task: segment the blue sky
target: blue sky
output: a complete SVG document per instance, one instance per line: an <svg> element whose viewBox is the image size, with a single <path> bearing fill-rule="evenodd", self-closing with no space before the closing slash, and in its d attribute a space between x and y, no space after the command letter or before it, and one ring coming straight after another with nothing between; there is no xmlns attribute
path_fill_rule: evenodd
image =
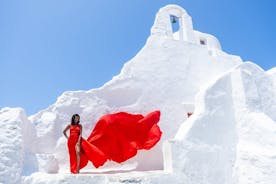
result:
<svg viewBox="0 0 276 184"><path fill-rule="evenodd" d="M69 0L2 0L0 4L0 66L1 70L0 77L0 107L22 107L30 115L51 105L64 91L79 90L86 90L99 87L119 73L124 63L130 59L142 48L150 34L150 29L154 21L155 15L160 8L168 4L177 4L183 7L192 18L194 29L217 36L225 52L241 56L243 60L251 60L266 70L276 66L276 23L275 16L276 1L270 0L258 1L242 0L178 0L156 0L152 1L146 0L133 0L129 1L123 0L81 0L77 1Z"/></svg>

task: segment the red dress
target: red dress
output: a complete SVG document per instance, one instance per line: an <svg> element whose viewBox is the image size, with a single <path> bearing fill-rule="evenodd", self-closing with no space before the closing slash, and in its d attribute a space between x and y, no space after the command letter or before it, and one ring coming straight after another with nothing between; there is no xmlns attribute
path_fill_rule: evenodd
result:
<svg viewBox="0 0 276 184"><path fill-rule="evenodd" d="M81 138L80 169L86 166L88 162L88 160L91 161L96 168L103 165L107 160L112 160L120 163L136 155L138 149L150 149L160 140L162 133L158 125L157 124L159 120L160 116L160 111L154 111L145 116L138 114L130 114L125 112L121 112L113 114L109 114L102 116L96 124L95 128L91 133L87 140ZM74 126L70 125L70 135L68 141L68 146L70 158L70 167L72 173L76 173L77 165L75 146L78 140L80 129L79 125Z"/></svg>

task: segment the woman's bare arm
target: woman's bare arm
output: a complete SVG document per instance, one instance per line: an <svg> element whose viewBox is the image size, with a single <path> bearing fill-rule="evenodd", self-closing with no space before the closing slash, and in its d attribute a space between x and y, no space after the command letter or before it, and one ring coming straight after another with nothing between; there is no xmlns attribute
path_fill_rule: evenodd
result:
<svg viewBox="0 0 276 184"><path fill-rule="evenodd" d="M65 129L63 131L64 136L68 139L68 137L66 133L67 131L70 127L70 125L67 125Z"/></svg>

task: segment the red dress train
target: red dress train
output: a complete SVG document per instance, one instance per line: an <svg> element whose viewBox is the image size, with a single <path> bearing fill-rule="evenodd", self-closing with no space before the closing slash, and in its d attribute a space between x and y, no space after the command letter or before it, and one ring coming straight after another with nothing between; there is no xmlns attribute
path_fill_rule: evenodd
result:
<svg viewBox="0 0 276 184"><path fill-rule="evenodd" d="M138 149L150 149L160 140L162 133L157 123L158 123L160 116L160 111L153 111L145 116L138 114L130 114L125 112L121 112L113 114L108 114L101 117L93 130L87 140L81 138L80 169L86 166L90 160L96 168L103 165L108 160L112 160L120 163L136 155ZM70 160L70 168L72 173L76 173L77 167L77 162L75 146L78 140L78 136L80 131L80 125L72 126L71 124L70 129L70 135L68 141L68 145Z"/></svg>

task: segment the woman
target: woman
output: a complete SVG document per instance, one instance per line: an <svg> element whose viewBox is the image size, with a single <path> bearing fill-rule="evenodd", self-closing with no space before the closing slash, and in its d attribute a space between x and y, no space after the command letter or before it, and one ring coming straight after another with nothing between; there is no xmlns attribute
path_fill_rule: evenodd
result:
<svg viewBox="0 0 276 184"><path fill-rule="evenodd" d="M87 165L88 161L91 161L96 168L103 165L108 160L112 160L119 163L123 162L136 155L138 150L143 149L147 150L151 148L160 140L162 133L157 123L159 122L160 116L160 111L158 110L150 113L145 116L138 114L131 114L124 112L120 112L112 114L106 114L99 119L90 135L86 140L81 137L82 128L79 122L80 117L76 114L72 116L71 124L66 127L63 132L68 140L68 147L70 159L70 167L72 173L79 173L79 170ZM66 132L70 128L70 135L68 139Z"/></svg>
<svg viewBox="0 0 276 184"><path fill-rule="evenodd" d="M68 144L67 142L70 158L70 164L71 172L74 173L79 173L80 157L80 144L82 131L82 127L80 123L80 117L78 114L74 114L71 119L71 125L69 125L64 129L63 133L68 140ZM69 139L66 133L69 128L70 130L70 134Z"/></svg>

